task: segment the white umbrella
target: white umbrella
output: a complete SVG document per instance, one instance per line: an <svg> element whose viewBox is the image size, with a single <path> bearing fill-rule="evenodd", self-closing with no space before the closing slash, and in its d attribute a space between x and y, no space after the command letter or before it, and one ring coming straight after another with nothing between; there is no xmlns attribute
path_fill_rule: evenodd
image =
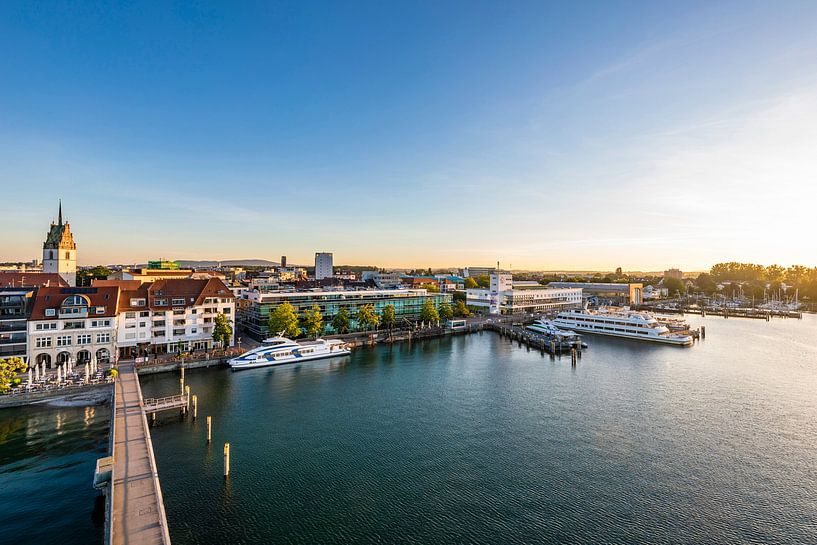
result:
<svg viewBox="0 0 817 545"><path fill-rule="evenodd" d="M88 383L89 381L89 366L86 362L85 367L85 383Z"/></svg>
<svg viewBox="0 0 817 545"><path fill-rule="evenodd" d="M62 369L62 365L61 365L57 367L57 381L58 383L62 381L62 377L61 375Z"/></svg>
<svg viewBox="0 0 817 545"><path fill-rule="evenodd" d="M40 369L39 365L36 365L35 368L35 380L39 381L40 375Z"/></svg>
<svg viewBox="0 0 817 545"><path fill-rule="evenodd" d="M28 385L31 386L32 384L32 379L33 371L31 367L32 366L29 366L28 371Z"/></svg>

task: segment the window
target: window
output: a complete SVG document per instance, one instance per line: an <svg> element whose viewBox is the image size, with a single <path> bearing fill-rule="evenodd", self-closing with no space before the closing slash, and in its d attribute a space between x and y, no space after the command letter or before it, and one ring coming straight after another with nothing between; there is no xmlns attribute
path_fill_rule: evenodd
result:
<svg viewBox="0 0 817 545"><path fill-rule="evenodd" d="M125 339L134 339L136 338L136 334L134 333L126 333L125 335Z"/></svg>
<svg viewBox="0 0 817 545"><path fill-rule="evenodd" d="M173 315L179 316L177 315L183 315L185 314L184 310L180 310L176 309L178 310L173 310Z"/></svg>
<svg viewBox="0 0 817 545"><path fill-rule="evenodd" d="M222 308L222 313L225 314L229 314L231 313L231 309L228 307L223 309Z"/></svg>
<svg viewBox="0 0 817 545"><path fill-rule="evenodd" d="M134 323L126 323L125 326L126 329L134 329L136 328L136 324Z"/></svg>
<svg viewBox="0 0 817 545"><path fill-rule="evenodd" d="M84 329L84 322L82 321L70 321L64 323L63 329L69 330L70 329Z"/></svg>
<svg viewBox="0 0 817 545"><path fill-rule="evenodd" d="M154 299L154 304L157 306L167 306L167 299Z"/></svg>
<svg viewBox="0 0 817 545"><path fill-rule="evenodd" d="M186 303L185 302L184 298L172 298L172 305L174 306L183 305Z"/></svg>
<svg viewBox="0 0 817 545"><path fill-rule="evenodd" d="M147 301L143 298L131 298L130 302L131 306L136 307L140 307L145 306L146 302Z"/></svg>
<svg viewBox="0 0 817 545"><path fill-rule="evenodd" d="M70 259L70 252L66 251L65 255L65 259L67 260Z"/></svg>
<svg viewBox="0 0 817 545"><path fill-rule="evenodd" d="M35 344L36 348L48 348L52 346L52 338L50 337L41 337L35 339Z"/></svg>
<svg viewBox="0 0 817 545"><path fill-rule="evenodd" d="M139 322L139 327L146 327L147 323L148 322Z"/></svg>
<svg viewBox="0 0 817 545"><path fill-rule="evenodd" d="M196 334L197 332L197 328L192 328L191 330L191 334Z"/></svg>
<svg viewBox="0 0 817 545"><path fill-rule="evenodd" d="M50 317L52 317L56 315L56 310L52 308L47 308L49 309L45 309L45 316Z"/></svg>
<svg viewBox="0 0 817 545"><path fill-rule="evenodd" d="M176 336L182 336L185 334L185 330L183 329L174 329L173 331L173 335Z"/></svg>
<svg viewBox="0 0 817 545"><path fill-rule="evenodd" d="M65 336L58 336L57 339L57 347L71 346L72 342L72 337L69 335Z"/></svg>
<svg viewBox="0 0 817 545"><path fill-rule="evenodd" d="M136 317L136 313L134 312L126 312L125 314L125 318L128 319L135 319Z"/></svg>
<svg viewBox="0 0 817 545"><path fill-rule="evenodd" d="M40 330L53 330L57 329L57 323L55 322L52 322L48 323L40 323L36 324L35 329L39 331Z"/></svg>
<svg viewBox="0 0 817 545"><path fill-rule="evenodd" d="M165 320L162 320L158 321L154 321L153 323L153 327L163 327L166 325L166 321Z"/></svg>
<svg viewBox="0 0 817 545"><path fill-rule="evenodd" d="M104 314L105 312L105 306L95 307L95 313L98 314Z"/></svg>
<svg viewBox="0 0 817 545"><path fill-rule="evenodd" d="M92 320L91 322L91 326L92 328L101 327L110 327L111 323L111 320L107 319L105 320Z"/></svg>
<svg viewBox="0 0 817 545"><path fill-rule="evenodd" d="M99 343L110 343L111 341L111 334L109 333L98 333L96 336L96 342Z"/></svg>
<svg viewBox="0 0 817 545"><path fill-rule="evenodd" d="M197 309L193 308L191 311L191 314L195 314L193 315L197 314Z"/></svg>
<svg viewBox="0 0 817 545"><path fill-rule="evenodd" d="M83 345L90 344L91 342L91 335L89 334L81 334L77 336L77 344L79 345Z"/></svg>

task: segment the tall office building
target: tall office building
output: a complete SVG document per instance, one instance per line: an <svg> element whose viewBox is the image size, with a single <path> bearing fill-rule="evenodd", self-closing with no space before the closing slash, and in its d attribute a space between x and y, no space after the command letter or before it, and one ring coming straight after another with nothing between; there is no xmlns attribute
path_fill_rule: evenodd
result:
<svg viewBox="0 0 817 545"><path fill-rule="evenodd" d="M333 275L333 253L328 253L320 252L315 254L315 279L320 280L332 277Z"/></svg>
<svg viewBox="0 0 817 545"><path fill-rule="evenodd" d="M285 268L287 267L287 256L283 255L282 254L280 261L280 267Z"/></svg>

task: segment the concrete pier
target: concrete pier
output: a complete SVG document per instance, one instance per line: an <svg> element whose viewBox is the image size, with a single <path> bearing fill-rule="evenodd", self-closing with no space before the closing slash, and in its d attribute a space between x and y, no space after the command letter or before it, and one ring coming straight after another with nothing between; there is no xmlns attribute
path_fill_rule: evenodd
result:
<svg viewBox="0 0 817 545"><path fill-rule="evenodd" d="M114 461L111 479L111 516L108 540L111 545L171 545L155 461L145 412L142 405L142 396L137 375L132 363L123 363L118 366L119 373L115 386L113 455Z"/></svg>

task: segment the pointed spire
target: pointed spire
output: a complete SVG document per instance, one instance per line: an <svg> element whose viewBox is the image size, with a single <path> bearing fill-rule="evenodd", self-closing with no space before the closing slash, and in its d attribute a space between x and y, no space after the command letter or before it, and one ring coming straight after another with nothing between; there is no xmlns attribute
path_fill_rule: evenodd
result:
<svg viewBox="0 0 817 545"><path fill-rule="evenodd" d="M62 216L61 199L59 201L59 209L58 220L58 224L61 225L63 224Z"/></svg>

